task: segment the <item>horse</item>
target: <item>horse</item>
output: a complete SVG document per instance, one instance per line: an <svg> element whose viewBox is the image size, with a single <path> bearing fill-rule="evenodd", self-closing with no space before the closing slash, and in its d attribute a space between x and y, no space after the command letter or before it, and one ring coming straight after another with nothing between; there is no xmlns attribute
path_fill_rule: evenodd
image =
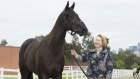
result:
<svg viewBox="0 0 140 79"><path fill-rule="evenodd" d="M138 68L133 68L133 76L134 78L138 76L139 78L139 75L140 67Z"/></svg>
<svg viewBox="0 0 140 79"><path fill-rule="evenodd" d="M21 79L33 79L33 73L37 74L39 78L40 79L50 79L48 78L57 79L62 79L62 75L64 64L64 54L62 51L63 44L65 40L65 38L67 31L70 31L70 34L73 35L77 34L80 36L81 36L85 35L88 31L87 27L86 26L82 20L80 18L78 14L74 11L75 3L71 4L73 5L69 7L69 3L68 1L64 9L60 14L58 17L54 26L50 33L44 37L44 39L31 38L24 41L22 45L21 46L19 53L19 67L21 75Z"/></svg>

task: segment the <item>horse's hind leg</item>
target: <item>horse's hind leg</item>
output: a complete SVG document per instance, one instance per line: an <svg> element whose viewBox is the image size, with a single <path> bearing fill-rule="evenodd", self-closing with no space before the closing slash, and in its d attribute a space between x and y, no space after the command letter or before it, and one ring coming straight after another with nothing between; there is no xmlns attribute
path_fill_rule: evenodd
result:
<svg viewBox="0 0 140 79"><path fill-rule="evenodd" d="M133 77L135 78L135 74L136 75L134 71L133 73Z"/></svg>
<svg viewBox="0 0 140 79"><path fill-rule="evenodd" d="M33 73L29 71L25 66L24 68L20 68L21 78L22 79L33 79Z"/></svg>
<svg viewBox="0 0 140 79"><path fill-rule="evenodd" d="M21 79L33 79L33 74L26 66L23 61L24 60L20 60L19 65L21 75Z"/></svg>

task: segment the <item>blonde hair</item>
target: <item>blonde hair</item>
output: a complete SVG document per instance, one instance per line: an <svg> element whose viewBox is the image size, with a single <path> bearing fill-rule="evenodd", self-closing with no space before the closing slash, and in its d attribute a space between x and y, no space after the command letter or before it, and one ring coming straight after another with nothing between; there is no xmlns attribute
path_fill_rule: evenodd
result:
<svg viewBox="0 0 140 79"><path fill-rule="evenodd" d="M96 37L101 37L102 40L102 44L105 49L107 46L107 42L106 37L100 34Z"/></svg>

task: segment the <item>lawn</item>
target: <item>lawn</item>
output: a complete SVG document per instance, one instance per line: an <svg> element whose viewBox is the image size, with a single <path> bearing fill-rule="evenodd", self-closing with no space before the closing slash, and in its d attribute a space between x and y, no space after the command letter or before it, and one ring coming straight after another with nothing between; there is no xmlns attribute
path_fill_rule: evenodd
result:
<svg viewBox="0 0 140 79"><path fill-rule="evenodd" d="M2 78L5 79L17 79L19 78L7 77ZM12 74L5 74L9 76L11 75L12 76L17 76L14 74L10 75ZM65 72L64 74L63 72L63 76L66 76ZM68 77L68 79L72 79L72 77ZM74 76L74 78L77 78L77 76ZM78 76L78 78L81 78L81 76ZM66 77L61 78L64 79L66 79ZM70 73L67 75L72 75ZM83 77L85 77L84 75ZM38 79L37 77L36 79ZM0 79L1 79L1 78L0 77Z"/></svg>

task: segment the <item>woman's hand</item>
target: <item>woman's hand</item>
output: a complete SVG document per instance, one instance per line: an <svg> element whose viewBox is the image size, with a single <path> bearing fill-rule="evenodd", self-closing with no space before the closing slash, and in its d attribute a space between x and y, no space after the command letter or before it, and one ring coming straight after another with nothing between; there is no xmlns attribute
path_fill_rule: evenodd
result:
<svg viewBox="0 0 140 79"><path fill-rule="evenodd" d="M77 54L75 50L73 48L71 51L71 54L75 56L75 58Z"/></svg>

